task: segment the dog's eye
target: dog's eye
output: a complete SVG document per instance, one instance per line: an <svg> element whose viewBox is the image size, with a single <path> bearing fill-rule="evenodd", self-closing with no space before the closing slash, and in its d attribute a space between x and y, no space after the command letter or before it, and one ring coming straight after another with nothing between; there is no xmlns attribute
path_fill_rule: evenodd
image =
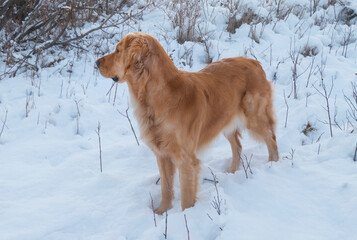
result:
<svg viewBox="0 0 357 240"><path fill-rule="evenodd" d="M119 53L119 51L120 50L116 49L116 53Z"/></svg>

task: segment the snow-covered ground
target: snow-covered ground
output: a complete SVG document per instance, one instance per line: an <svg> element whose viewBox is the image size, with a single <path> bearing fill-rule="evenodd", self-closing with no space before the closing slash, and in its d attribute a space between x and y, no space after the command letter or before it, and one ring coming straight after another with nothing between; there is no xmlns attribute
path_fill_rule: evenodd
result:
<svg viewBox="0 0 357 240"><path fill-rule="evenodd" d="M127 119L117 112L125 113L128 106L128 90L125 84L115 86L109 91L113 82L100 76L93 66L97 56L89 54L79 57L74 53L68 53L68 59L51 68L41 69L37 75L22 73L13 78L5 78L0 81L0 180L0 239L24 240L29 239L163 239L166 226L168 239L187 239L189 230L190 239L270 239L357 240L357 162L353 162L357 141L357 124L346 112L350 109L343 95L352 96L351 82L357 84L357 26L336 22L336 17L343 7L337 4L324 9L327 0L320 1L317 11L309 16L310 1L285 0L283 7L298 6L287 17L280 20L274 16L268 24L242 25L233 35L225 30L227 10L222 4L208 1L200 19L201 29L205 29L210 53L214 61L222 58L244 55L259 60L275 87L275 106L278 122L277 133L280 161L272 164L267 162L268 155L266 148L243 133L243 153L248 159L252 156L251 169L247 176L242 167L234 174L227 174L231 153L229 143L221 136L200 156L202 164L199 198L195 206L181 212L179 184L176 176L174 207L163 216L153 216L151 197L155 208L159 205L161 198L159 175L154 154L141 142L138 146ZM143 19L131 28L119 33L108 44L111 48L125 33L138 30L151 34L160 41L178 67L183 70L196 71L205 66L206 53L204 43L194 42L177 43L166 9L157 5L144 12ZM269 18L269 5L256 0L242 4L263 18ZM325 99L318 91L323 92L322 77L328 93L332 87L329 101L333 125L331 138ZM220 216L212 205L217 195L209 168L218 178L218 191L222 211ZM298 56L297 73L297 100L292 94L293 56ZM100 125L103 171L100 171L98 136L98 123ZM295 54L305 49L314 49L314 54ZM129 109L129 115L138 134L137 124ZM345 1L352 8L357 9L355 1ZM346 49L345 41L350 30L351 37ZM258 36L258 43L251 38L254 31ZM311 124L312 130L302 133ZM0 69L6 69L1 61Z"/></svg>

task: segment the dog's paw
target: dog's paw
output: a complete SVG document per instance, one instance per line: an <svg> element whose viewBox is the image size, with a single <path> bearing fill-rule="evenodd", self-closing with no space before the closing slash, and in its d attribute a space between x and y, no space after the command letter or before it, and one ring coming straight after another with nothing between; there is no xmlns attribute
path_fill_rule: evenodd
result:
<svg viewBox="0 0 357 240"><path fill-rule="evenodd" d="M160 205L155 211L156 214L161 215L168 210L172 208L172 207L171 203L170 205L166 204L160 204Z"/></svg>
<svg viewBox="0 0 357 240"><path fill-rule="evenodd" d="M236 167L235 167L230 167L228 171L226 172L229 173L233 174L238 170L240 169Z"/></svg>

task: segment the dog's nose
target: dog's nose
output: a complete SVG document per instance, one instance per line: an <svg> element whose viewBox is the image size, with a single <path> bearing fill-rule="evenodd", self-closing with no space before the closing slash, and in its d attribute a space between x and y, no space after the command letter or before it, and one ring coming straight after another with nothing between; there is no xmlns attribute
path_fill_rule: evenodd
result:
<svg viewBox="0 0 357 240"><path fill-rule="evenodd" d="M97 60L96 63L96 64L99 69L100 65L100 60Z"/></svg>
<svg viewBox="0 0 357 240"><path fill-rule="evenodd" d="M115 77L111 79L115 82L118 82L119 78L118 80L118 77Z"/></svg>

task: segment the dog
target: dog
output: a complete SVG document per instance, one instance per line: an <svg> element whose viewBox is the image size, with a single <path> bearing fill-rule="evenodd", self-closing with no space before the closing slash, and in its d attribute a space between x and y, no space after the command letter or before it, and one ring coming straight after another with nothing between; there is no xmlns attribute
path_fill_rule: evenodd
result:
<svg viewBox="0 0 357 240"><path fill-rule="evenodd" d="M269 161L275 161L279 160L275 131L276 122L273 106L273 91L272 84L267 79L264 71L258 61L242 57L227 58L210 64L198 72L188 72L178 70L159 42L154 37L144 33L129 33L117 44L114 52L100 58L95 62L102 76L112 79L116 82L127 82L130 94L130 101L140 128L142 138L156 156L161 182L162 200L155 212L160 215L171 208L174 195L173 186L174 174L178 168L180 185L182 210L194 206L197 199L197 194L199 183L200 161L196 156L196 152L208 144L222 132L230 143L232 151L232 161L228 172L233 173L239 168L242 148L240 141L241 131L245 129L257 140L264 142L267 146L269 154Z"/></svg>

